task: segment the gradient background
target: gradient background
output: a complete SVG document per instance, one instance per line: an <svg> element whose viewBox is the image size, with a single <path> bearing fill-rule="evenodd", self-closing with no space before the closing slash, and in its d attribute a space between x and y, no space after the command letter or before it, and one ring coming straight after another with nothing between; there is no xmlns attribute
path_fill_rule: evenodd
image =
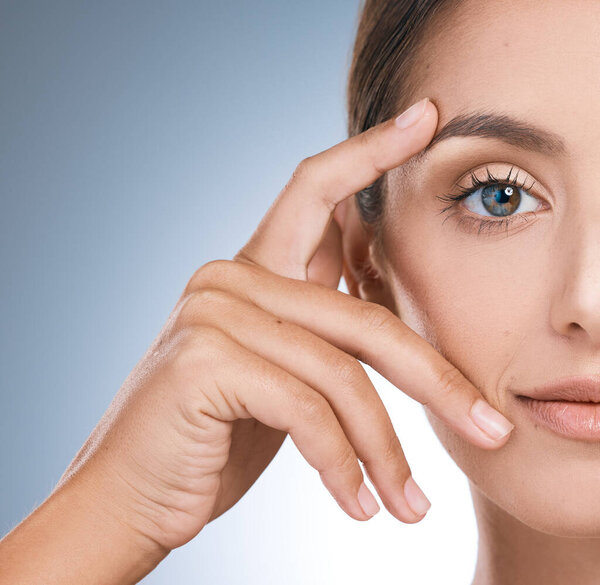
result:
<svg viewBox="0 0 600 585"><path fill-rule="evenodd" d="M357 16L358 0L165 1L39 2L0 0L0 263L2 290L0 447L1 451L0 528L3 535L43 501L161 327L193 270L213 258L230 258L243 245L300 160L345 139L344 88ZM449 457L430 428L421 406L369 369L398 432L415 477L433 504L424 521L413 526L396 521L385 509L365 524L351 519L338 506L288 437L272 464L237 505L209 525L189 544L173 552L143 583L281 584L334 583L471 583L478 537L466 478Z"/></svg>

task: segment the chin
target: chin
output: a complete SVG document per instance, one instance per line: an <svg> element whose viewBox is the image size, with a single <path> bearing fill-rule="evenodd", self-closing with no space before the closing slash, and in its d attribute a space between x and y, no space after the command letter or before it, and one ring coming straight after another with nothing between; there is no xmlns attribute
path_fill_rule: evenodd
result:
<svg viewBox="0 0 600 585"><path fill-rule="evenodd" d="M512 435L504 446L496 450L486 450L473 445L457 434L431 412L428 407L424 407L426 415L436 435L449 455L469 479L476 515L481 513L493 518L493 523L519 522L536 531L555 536L573 538L600 538L600 443L584 442L561 437L530 421L518 408L502 410L515 425Z"/></svg>

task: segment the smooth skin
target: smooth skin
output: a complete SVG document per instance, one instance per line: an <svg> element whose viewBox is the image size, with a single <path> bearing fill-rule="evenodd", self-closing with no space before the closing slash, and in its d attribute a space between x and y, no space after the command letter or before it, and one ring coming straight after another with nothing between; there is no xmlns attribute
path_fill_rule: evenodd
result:
<svg viewBox="0 0 600 585"><path fill-rule="evenodd" d="M481 112L505 115L555 135L564 143L564 153L535 152L530 141L506 143L492 130L484 137L470 134L438 142L421 161L403 165L386 174L386 193L378 254L360 228L354 205L347 205L343 229L346 266L355 258L367 258L381 278L375 281L357 275L354 287L347 279L348 289L373 302L389 297L389 307L469 378L489 402L517 425L504 449L482 450L464 440L425 408L425 413L443 447L469 480L478 530L477 561L472 585L599 585L600 579L600 443L563 438L532 419L516 395L564 376L598 375L600 364L600 3L581 0L462 0L433 21L411 67L413 94L398 96L397 112L423 95L431 98L438 110L438 133L456 116ZM448 204L437 196L458 192L457 185L471 188L470 171L483 181L489 171L504 179L511 170L524 184L521 207L512 212L510 226L479 231L480 220L499 221L483 207L481 190L444 214L440 212Z"/></svg>
<svg viewBox="0 0 600 585"><path fill-rule="evenodd" d="M504 435L496 441L475 424L469 413L474 404L483 405L481 393L460 371L386 307L336 291L342 271L341 234L334 214L338 204L424 148L433 137L438 119L435 105L422 99L411 112L418 117L405 129L392 119L301 162L251 238L234 260L209 262L194 273L158 337L124 383L108 409L48 499L0 542L1 583L16 585L35 582L43 574L45 584L133 584L153 569L171 550L188 542L208 523L232 507L253 484L278 451L287 433L343 510L355 520L368 520L379 508L365 485L360 460L386 509L403 523L416 523L425 515L410 508L426 502L411 481L403 491L411 472L388 413L359 361L369 364L408 395L428 407L463 438L481 449L497 449L507 442L512 426L499 412L488 406L492 432L506 422Z"/></svg>

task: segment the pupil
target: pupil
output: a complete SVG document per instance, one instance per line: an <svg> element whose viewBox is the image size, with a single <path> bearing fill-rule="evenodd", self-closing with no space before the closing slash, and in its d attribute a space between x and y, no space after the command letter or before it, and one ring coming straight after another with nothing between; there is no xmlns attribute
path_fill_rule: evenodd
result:
<svg viewBox="0 0 600 585"><path fill-rule="evenodd" d="M508 202L509 199L512 194L512 189L510 186L503 189L498 189L496 192L495 198L498 203L504 203Z"/></svg>
<svg viewBox="0 0 600 585"><path fill-rule="evenodd" d="M484 187L482 193L482 202L484 206L492 215L501 216L510 215L516 211L520 204L520 193L511 185L494 184Z"/></svg>

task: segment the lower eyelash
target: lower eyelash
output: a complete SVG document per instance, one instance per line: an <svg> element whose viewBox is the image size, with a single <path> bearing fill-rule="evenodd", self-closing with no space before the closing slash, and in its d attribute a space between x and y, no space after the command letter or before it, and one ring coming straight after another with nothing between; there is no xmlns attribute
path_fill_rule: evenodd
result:
<svg viewBox="0 0 600 585"><path fill-rule="evenodd" d="M443 223L451 217L458 215L457 222L457 227L463 227L467 226L468 231L474 231L474 228L477 227L477 234L480 235L482 231L493 232L495 233L505 227L507 233L510 225L516 220L528 221L525 214L516 214L497 220L488 220L476 218L457 212L446 217ZM535 214L535 212L527 212L531 213Z"/></svg>
<svg viewBox="0 0 600 585"><path fill-rule="evenodd" d="M486 169L487 175L486 179L482 181L472 172L470 174L471 186L467 188L458 186L459 194L448 193L437 197L439 200L452 202L448 206L441 210L440 214L445 212L457 206L459 202L468 197L481 188L490 185L498 184L511 185L520 189L524 189L525 181L519 185L516 180L517 177L511 178L513 168L512 166L506 178L502 179L494 176L489 169ZM450 217L458 216L458 226L463 226L468 225L470 229L478 225L478 235L485 230L489 232L499 230L505 227L507 232L509 227L515 219L521 219L528 221L525 215L516 213L510 216L495 220L490 220L474 217L457 212L448 216L444 221ZM529 191L535 183L534 181L526 190ZM536 212L527 212L535 214Z"/></svg>

